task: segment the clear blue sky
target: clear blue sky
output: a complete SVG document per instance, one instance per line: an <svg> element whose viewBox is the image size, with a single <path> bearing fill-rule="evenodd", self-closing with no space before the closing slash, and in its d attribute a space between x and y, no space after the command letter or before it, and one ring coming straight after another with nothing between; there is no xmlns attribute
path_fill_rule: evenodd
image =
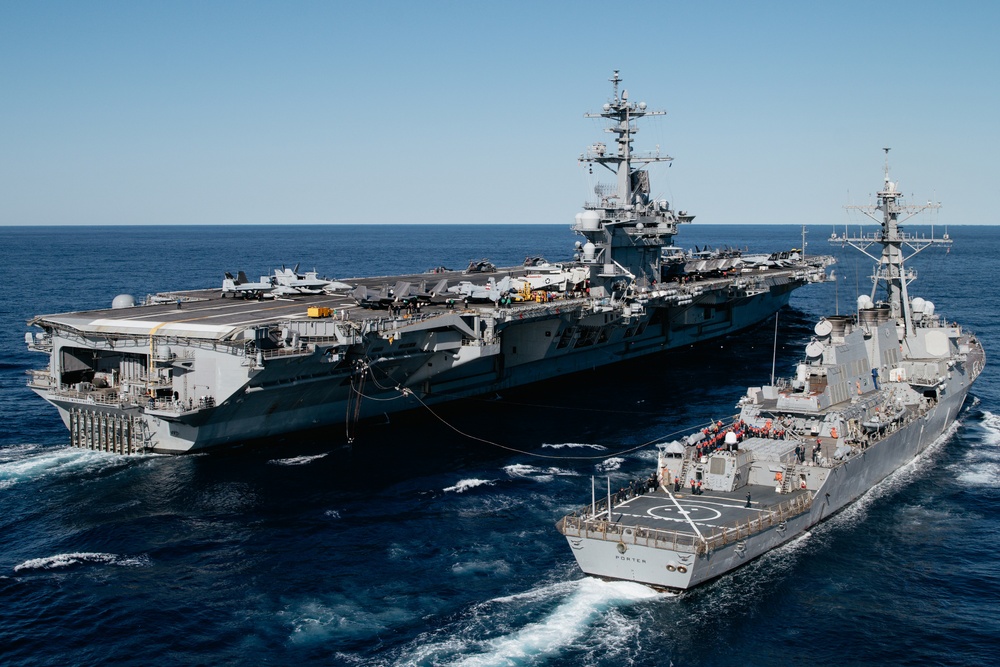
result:
<svg viewBox="0 0 1000 667"><path fill-rule="evenodd" d="M883 146L890 146L893 174L914 201L941 200L940 224L992 224L996 221L1000 112L1000 3L994 2L457 2L57 2L8 0L0 4L0 224L461 223L570 223L588 195L588 179L575 160L588 144L607 138L583 112L597 110L610 94L609 75L619 68L632 97L669 113L637 136L637 148L660 147L675 158L672 168L654 176L654 191L698 216L696 223L845 223L844 204L865 202L879 184Z"/></svg>

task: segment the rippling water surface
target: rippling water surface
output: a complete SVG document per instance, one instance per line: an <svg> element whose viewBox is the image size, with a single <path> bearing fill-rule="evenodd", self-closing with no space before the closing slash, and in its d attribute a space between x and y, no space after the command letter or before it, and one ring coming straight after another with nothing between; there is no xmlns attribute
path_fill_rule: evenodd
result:
<svg viewBox="0 0 1000 667"><path fill-rule="evenodd" d="M993 356L1000 348L993 270L1000 248L1000 229L954 227L952 252L928 249L912 263L921 276L910 291L934 301L939 312L981 335L990 360L957 424L930 450L843 512L793 543L695 591L670 596L633 583L600 581L581 575L554 523L562 514L589 501L591 475L611 476L612 484L648 474L654 458L648 449L622 453L682 428L731 414L746 385L765 382L771 373L772 325L677 355L666 355L439 408L362 423L349 446L342 429L183 457L148 455L126 458L72 449L55 411L25 388L25 371L45 362L23 346L24 321L37 314L106 306L116 294L218 285L225 270L260 275L285 262L340 278L461 265L486 255L498 264L516 264L530 253L565 260L575 239L565 226L451 227L0 228L8 286L0 308L4 329L0 373L0 664L85 664L552 665L996 664L1000 633L996 611L1000 593L1000 384ZM824 243L830 228L811 226L808 251L838 254L840 282L799 290L778 323L778 373L788 375L820 314L849 310L870 269L862 256ZM683 244L718 244L771 250L800 245L800 228L704 225L683 228Z"/></svg>

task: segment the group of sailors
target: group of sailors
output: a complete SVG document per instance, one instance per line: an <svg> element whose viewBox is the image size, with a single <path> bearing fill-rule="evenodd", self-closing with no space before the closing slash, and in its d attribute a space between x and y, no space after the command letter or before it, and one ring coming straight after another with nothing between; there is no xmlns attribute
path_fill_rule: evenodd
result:
<svg viewBox="0 0 1000 667"><path fill-rule="evenodd" d="M813 464L817 464L820 458L822 446L822 441L818 438L811 449L812 453L811 458ZM803 445L796 445L795 452L796 459L800 464L805 462L806 452L807 448Z"/></svg>
<svg viewBox="0 0 1000 667"><path fill-rule="evenodd" d="M645 479L633 480L626 486L621 488L614 496L614 501L619 503L629 499L656 490L658 483L655 473Z"/></svg>
<svg viewBox="0 0 1000 667"><path fill-rule="evenodd" d="M698 458L719 450L734 451L738 450L738 443L748 438L784 439L786 432L783 428L774 428L772 420L768 419L763 426L756 426L747 424L741 419L736 421L729 427L724 427L721 421L702 429L703 439L696 444L696 454ZM735 443L726 442L726 436L729 432L735 434Z"/></svg>
<svg viewBox="0 0 1000 667"><path fill-rule="evenodd" d="M650 478L634 480L627 485L622 487L610 497L613 505L622 503L630 499L656 490L658 483L657 477L654 473ZM606 500L600 500L596 502L596 509L598 514L606 508Z"/></svg>

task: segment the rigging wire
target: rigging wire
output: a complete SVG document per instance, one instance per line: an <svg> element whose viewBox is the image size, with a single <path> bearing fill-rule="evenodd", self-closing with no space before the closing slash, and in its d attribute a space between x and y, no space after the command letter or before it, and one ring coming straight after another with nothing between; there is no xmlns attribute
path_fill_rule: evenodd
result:
<svg viewBox="0 0 1000 667"><path fill-rule="evenodd" d="M547 455L516 448L470 434L462 431L450 423L437 413L409 388L396 388L403 395L411 396L425 408L437 419L443 424L456 433L466 438L509 451L528 456L551 460L604 460L611 457L630 453L647 447L655 443L680 434L700 430L701 426L682 429L663 435L644 443L625 449L607 453L597 456L565 456ZM715 419L708 424L716 424Z"/></svg>
<svg viewBox="0 0 1000 667"><path fill-rule="evenodd" d="M717 420L713 419L706 423L676 430L635 446L598 455L588 456L562 456L542 454L509 446L464 432L436 412L410 388L397 386L394 389L399 392L399 396L388 398L379 398L368 396L363 393L363 383L366 376L371 375L372 382L383 391L393 389L379 383L373 371L380 370L390 380L388 373L369 364L365 368L367 372L362 374L362 387L356 389L352 380L351 387L357 395L357 402L355 420L357 420L362 397L373 400L388 401L409 396L415 400L435 418L448 428L462 437L505 450L531 457L544 459L565 461L574 460L589 461L600 460L631 453L681 434L692 433L717 424ZM621 411L605 410L605 412L618 412L629 413L633 411ZM735 419L736 414L726 418L727 422ZM587 411L596 411L588 407ZM543 407L536 404L532 404L536 407Z"/></svg>
<svg viewBox="0 0 1000 667"><path fill-rule="evenodd" d="M650 416L657 416L663 413L657 411L625 410L586 406L543 404L535 401L530 402L521 402L503 398L504 405L520 406L550 410L561 410L584 411L590 413L598 412L612 414ZM435 392L435 396L449 397L455 400L460 399L472 402L493 403L496 399L443 392ZM382 390L389 391L398 388L381 385L376 379L372 372L372 381ZM391 398L377 398L372 396L364 395L365 398L378 401L384 401L395 400L402 397L402 395ZM391 379L387 372L382 369L369 365L368 369L372 371L379 370L387 379Z"/></svg>

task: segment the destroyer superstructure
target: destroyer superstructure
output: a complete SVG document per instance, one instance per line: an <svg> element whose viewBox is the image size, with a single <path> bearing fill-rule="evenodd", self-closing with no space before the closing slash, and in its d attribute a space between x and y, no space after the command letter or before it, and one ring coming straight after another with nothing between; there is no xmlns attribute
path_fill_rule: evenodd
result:
<svg viewBox="0 0 1000 667"><path fill-rule="evenodd" d="M43 331L25 336L29 348L49 355L46 368L30 372L29 387L57 407L75 446L125 453L148 450L177 452L274 436L503 389L700 342L751 327L786 305L793 289L824 278L825 257L803 260L796 250L754 257L737 252L688 254L671 245L679 224L694 218L652 195L647 165L670 160L666 155L632 153L637 120L657 113L631 101L615 71L612 97L594 117L607 119L616 147L593 144L579 159L615 175L615 183L597 187L572 229L581 237L570 261L548 265L534 258L524 266L489 272L490 262L473 262L470 271L327 281L286 269L256 281L227 273L222 288L162 293L137 306L118 297L112 309L39 316L29 322Z"/></svg>
<svg viewBox="0 0 1000 667"><path fill-rule="evenodd" d="M879 245L871 295L860 295L856 315L822 318L793 378L749 389L738 405L739 413L730 423L718 422L702 428L686 439L659 445L658 465L643 492L608 495L599 505L593 492L591 505L561 519L556 526L564 534L582 570L596 576L637 581L669 589L687 589L725 573L790 540L860 497L876 484L921 453L952 425L986 359L978 339L937 314L931 301L910 297L908 287L916 275L905 266L904 250L919 251L951 240L919 238L903 233L900 221L932 205L909 207L902 203L896 184L889 179L888 162L877 206L861 209L870 216L881 213L881 231L868 236L833 236L831 240L867 252L870 246Z"/></svg>

